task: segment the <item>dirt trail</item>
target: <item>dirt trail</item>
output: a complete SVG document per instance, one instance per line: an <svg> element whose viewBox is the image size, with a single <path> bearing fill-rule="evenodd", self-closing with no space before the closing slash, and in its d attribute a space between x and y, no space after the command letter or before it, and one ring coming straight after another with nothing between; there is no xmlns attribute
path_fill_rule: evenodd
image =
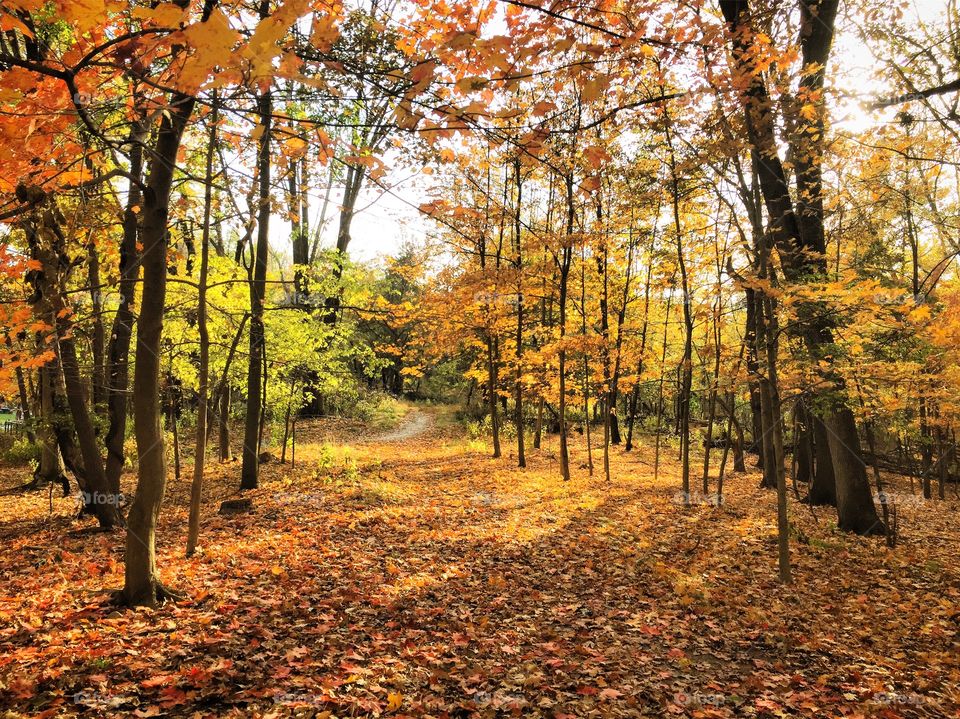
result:
<svg viewBox="0 0 960 719"><path fill-rule="evenodd" d="M403 419L398 427L385 433L380 434L370 438L369 443L390 443L406 441L423 434L434 426L434 418L432 414L426 411L418 409L412 409Z"/></svg>

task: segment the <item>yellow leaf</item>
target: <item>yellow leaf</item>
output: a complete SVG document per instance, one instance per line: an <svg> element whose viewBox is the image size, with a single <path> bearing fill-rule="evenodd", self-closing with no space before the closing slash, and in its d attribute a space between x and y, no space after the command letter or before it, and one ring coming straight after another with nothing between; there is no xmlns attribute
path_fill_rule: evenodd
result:
<svg viewBox="0 0 960 719"><path fill-rule="evenodd" d="M389 711L397 711L401 707L403 699L402 693L396 692L389 692L387 699L387 707Z"/></svg>
<svg viewBox="0 0 960 719"><path fill-rule="evenodd" d="M68 24L73 25L81 34L105 23L106 9L104 0L59 0L57 4L58 16Z"/></svg>
<svg viewBox="0 0 960 719"><path fill-rule="evenodd" d="M17 30L28 37L34 37L33 32L20 20L8 14L0 14L0 32L7 32L11 30Z"/></svg>
<svg viewBox="0 0 960 719"><path fill-rule="evenodd" d="M161 3L154 8L140 7L135 8L132 12L133 17L139 18L145 20L153 20L158 26L165 27L175 27L179 25L184 13L183 9L173 3L168 2Z"/></svg>
<svg viewBox="0 0 960 719"><path fill-rule="evenodd" d="M535 116L542 116L554 111L557 109L555 103L548 101L542 101L535 104L532 110L532 114Z"/></svg>
<svg viewBox="0 0 960 719"><path fill-rule="evenodd" d="M603 92L606 86L606 82L602 80L589 80L584 83L581 92L581 98L584 103L590 103L597 99Z"/></svg>
<svg viewBox="0 0 960 719"><path fill-rule="evenodd" d="M805 103L800 109L800 115L807 120L812 122L817 119L817 108L814 104L810 103Z"/></svg>
<svg viewBox="0 0 960 719"><path fill-rule="evenodd" d="M183 32L188 44L193 48L193 53L181 69L177 79L180 87L187 90L195 90L202 84L217 65L224 66L230 64L231 51L240 35L230 27L227 17L219 9L215 9L205 22L196 23L186 28Z"/></svg>

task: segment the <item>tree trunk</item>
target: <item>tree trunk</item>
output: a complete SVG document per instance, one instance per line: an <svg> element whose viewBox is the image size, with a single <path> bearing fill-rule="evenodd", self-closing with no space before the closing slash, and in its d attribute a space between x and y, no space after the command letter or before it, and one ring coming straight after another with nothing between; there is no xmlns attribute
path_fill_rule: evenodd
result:
<svg viewBox="0 0 960 719"><path fill-rule="evenodd" d="M291 163L288 176L288 208L291 220L291 237L293 261L295 266L294 275L294 283L295 295L293 304L298 307L310 307L307 265L309 265L309 238L306 158L301 158Z"/></svg>
<svg viewBox="0 0 960 719"><path fill-rule="evenodd" d="M258 203L257 243L250 289L250 328L244 444L242 449L241 490L257 488L259 483L259 457L261 422L261 410L263 386L264 328L263 320L268 252L270 209L270 175L271 171L270 142L272 119L272 95L269 90L261 94L258 100L258 111L261 129L258 147ZM270 4L265 0L260 4L261 18L266 18Z"/></svg>
<svg viewBox="0 0 960 719"><path fill-rule="evenodd" d="M760 487L767 489L777 489L777 470L775 442L775 433L779 428L780 418L775 409L769 373L769 367L764 356L766 339L764 297L758 292L753 292L755 307L753 316L755 321L754 338L757 349L757 357L764 361L764 367L757 378L761 409L761 443L760 452L762 459L762 476ZM765 242L760 237L758 242Z"/></svg>
<svg viewBox="0 0 960 719"><path fill-rule="evenodd" d="M800 41L803 65L800 84L803 95L810 97L816 111L812 116L798 115L791 141L791 155L794 161L797 203L792 200L777 142L773 112L758 54L754 52L755 35L748 0L720 0L719 4L730 33L731 59L735 72L748 81L741 95L749 141L753 152L755 170L770 220L768 231L779 253L784 275L791 281L804 281L825 271L825 241L823 227L822 160L825 111L822 96L827 61L831 50L838 0L800 0L801 22ZM838 499L838 526L862 534L884 532L874 506L861 455L854 415L844 401L842 379L829 372L827 378L836 388L833 396L818 404L823 406L823 421L828 433ZM812 305L799 308L798 328L815 361L833 342L833 330L827 317Z"/></svg>
<svg viewBox="0 0 960 719"><path fill-rule="evenodd" d="M840 529L863 535L884 534L885 529L876 512L864 464L853 412L842 403L838 403L824 415L823 423L826 429L836 482L836 496Z"/></svg>
<svg viewBox="0 0 960 719"><path fill-rule="evenodd" d="M931 433L928 421L928 404L925 397L920 397L919 402L920 451L921 455L921 482L923 498L932 499L932 484L931 471L933 463L933 453Z"/></svg>
<svg viewBox="0 0 960 719"><path fill-rule="evenodd" d="M501 455L499 424L499 412L497 404L498 389L498 378L495 342L493 338L488 335L487 340L487 355L488 377L487 387L493 447L493 457L498 459Z"/></svg>
<svg viewBox="0 0 960 719"><path fill-rule="evenodd" d="M220 395L219 409L218 413L219 439L218 445L219 451L219 458L221 462L229 461L232 457L229 429L229 420L231 400L231 389L229 384L226 384Z"/></svg>
<svg viewBox="0 0 960 719"><path fill-rule="evenodd" d="M103 319L102 289L100 279L99 258L95 244L92 240L88 245L88 281L92 304L93 328L91 340L92 366L91 378L92 384L92 392L91 396L93 413L99 414L104 408L106 396L105 367L105 333Z"/></svg>
<svg viewBox="0 0 960 719"><path fill-rule="evenodd" d="M583 379L582 384L583 406L583 428L586 441L588 474L593 477L594 467L592 450L591 421L589 410L589 399L591 391L591 376L589 364L589 353L583 350ZM586 312L586 269L585 246L581 246L581 291L580 296L581 318L581 336L585 346L587 335Z"/></svg>
<svg viewBox="0 0 960 719"><path fill-rule="evenodd" d="M231 389L229 381L230 369L242 336L243 330L250 315L245 312L238 326L228 352L220 378L208 402L209 406L216 409L218 418L217 420L220 431L220 447L221 451L220 458L222 462L231 458L229 435L229 416L231 399L230 394ZM208 440L210 429L208 427Z"/></svg>
<svg viewBox="0 0 960 719"><path fill-rule="evenodd" d="M692 341L694 328L691 305L692 299L683 250L681 218L680 214L679 181L673 143L671 121L668 113L664 109L664 129L669 151L669 165L671 181L671 193L675 238L675 246L683 296L684 346L682 358L678 413L681 443L682 489L685 507L690 505L690 406L692 382Z"/></svg>
<svg viewBox="0 0 960 719"><path fill-rule="evenodd" d="M834 474L833 459L831 455L829 440L829 432L822 418L815 413L810 412L810 418L812 426L813 449L814 463L812 481L808 489L807 502L815 506L837 506L836 482Z"/></svg>
<svg viewBox="0 0 960 719"><path fill-rule="evenodd" d="M799 401L794 406L794 423L793 452L796 464L796 473L794 478L795 482L801 482L810 485L813 475L813 447L809 413Z"/></svg>
<svg viewBox="0 0 960 719"><path fill-rule="evenodd" d="M73 339L71 335L71 324L67 316L63 314L60 308L57 312L58 351L66 387L66 396L72 417L89 489L90 500L101 527L110 528L123 525L119 507L120 496L111 491L107 483L99 446L87 403Z"/></svg>
<svg viewBox="0 0 960 719"><path fill-rule="evenodd" d="M43 483L63 483L60 461L59 449L54 429L55 420L53 416L55 409L54 395L55 387L53 375L55 368L51 362L39 367L40 411L40 422L38 428L38 439L40 446L40 459L38 468L34 475L34 479L37 486ZM67 484L66 489L65 495L70 489Z"/></svg>
<svg viewBox="0 0 960 719"><path fill-rule="evenodd" d="M566 241L560 252L560 259L558 263L559 275L559 327L560 347L558 355L559 387L559 401L558 412L560 452L560 464L561 476L564 481L570 481L569 455L567 437L566 406L566 350L565 343L567 319L567 301L569 277L572 260L572 244L575 222L574 186L572 173L565 176L567 222L566 227Z"/></svg>
<svg viewBox="0 0 960 719"><path fill-rule="evenodd" d="M628 430L625 451L631 451L633 447L633 431L637 413L641 380L643 372L649 322L649 303L653 264L651 257L648 266L644 291L644 312L641 333L641 342L637 367L637 378L631 393L629 409ZM654 248L655 231L651 241L651 254Z"/></svg>
<svg viewBox="0 0 960 719"><path fill-rule="evenodd" d="M120 248L119 268L120 272L120 299L113 322L107 354L107 406L108 426L105 441L107 455L105 470L108 484L112 491L119 492L121 475L125 463L124 448L128 407L129 371L129 354L134 320L133 313L140 264L138 260L139 210L143 200L139 182L143 173L143 143L146 137L146 127L137 119L131 127L129 138L131 147L129 172L131 177L123 221L123 233Z"/></svg>
<svg viewBox="0 0 960 719"><path fill-rule="evenodd" d="M26 436L29 442L36 444L37 438L32 425L32 414L30 410L30 403L28 395L25 376L22 368L18 363L15 367L15 377L17 386L20 409L22 421ZM13 352L13 344L8 333L5 338L5 342L8 348Z"/></svg>
<svg viewBox="0 0 960 719"><path fill-rule="evenodd" d="M137 323L137 343L134 379L134 425L139 459L137 491L128 516L125 567L125 582L120 599L127 605L154 605L169 595L157 576L155 548L156 525L166 485L166 465L160 419L160 366L161 338L165 308L168 234L167 225L171 186L178 152L185 127L193 111L195 98L172 92L169 110L161 115L146 188L143 199L142 256L143 277L141 310ZM206 0L203 16L205 22L213 8L213 0Z"/></svg>
<svg viewBox="0 0 960 719"><path fill-rule="evenodd" d="M542 432L543 428L543 419L544 399L541 395L537 401L537 412L535 422L533 444L534 449L540 449L541 445Z"/></svg>
<svg viewBox="0 0 960 719"><path fill-rule="evenodd" d="M938 500L945 500L945 487L949 478L950 458L950 450L947 449L945 439L945 432L941 424L937 429L938 459ZM942 416L939 421L943 421Z"/></svg>
<svg viewBox="0 0 960 719"><path fill-rule="evenodd" d="M174 457L174 474L175 480L179 482L181 475L181 465L178 423L179 405L179 389L175 383L172 371L168 371L167 378L168 414L168 429L171 431Z"/></svg>
<svg viewBox="0 0 960 719"><path fill-rule="evenodd" d="M83 474L86 486L82 486L85 506L92 509L102 528L112 528L123 524L119 508L119 495L111 491L107 483L96 434L87 403L85 387L80 371L72 330L71 312L65 301L66 278L61 275L69 271L70 265L65 260L66 251L65 240L60 230L61 218L54 201L39 190L20 187L17 192L32 194L40 203L24 227L32 257L39 265L39 269L31 271L29 277L32 290L31 302L38 317L47 317L55 332L55 350L65 386L65 392L83 464Z"/></svg>
<svg viewBox="0 0 960 719"><path fill-rule="evenodd" d="M325 302L325 322L330 325L335 324L340 310L342 289L339 285L347 258L347 249L351 239L351 226L356 210L356 204L366 171L363 165L352 164L348 163L337 236L337 251L333 270L333 274L337 287L333 295L327 298Z"/></svg>
<svg viewBox="0 0 960 719"><path fill-rule="evenodd" d="M773 425L773 457L775 464L777 499L778 553L779 581L788 585L791 581L791 570L789 550L789 525L781 414L780 396L777 375L777 337L778 333L775 306L773 297L764 297L762 311L763 335L767 365L767 376L765 381L769 387ZM766 267L762 270L766 275Z"/></svg>
<svg viewBox="0 0 960 719"><path fill-rule="evenodd" d="M523 332L524 310L523 271L523 260L521 226L522 181L520 160L518 155L514 162L514 168L516 191L516 200L514 222L515 259L514 264L517 274L517 303L515 349L516 370L515 379L515 422L517 438L518 467L526 467L525 450L525 433L523 409Z"/></svg>
<svg viewBox="0 0 960 719"><path fill-rule="evenodd" d="M762 416L762 405L759 385L757 379L760 373L756 345L756 294L754 289L745 287L746 309L745 317L746 323L744 341L746 348L747 383L749 391L749 403L751 415L752 449L757 455L756 467L762 469L764 465L763 439L764 431Z"/></svg>
<svg viewBox="0 0 960 719"><path fill-rule="evenodd" d="M663 399L663 394L665 379L665 363L668 345L670 314L671 314L673 293L668 293L663 325L663 340L661 348L660 370L656 411L654 468L654 480L658 480L659 474L661 448L663 413L664 406Z"/></svg>
<svg viewBox="0 0 960 719"><path fill-rule="evenodd" d="M714 305L713 319L714 349L714 365L709 392L707 427L705 441L702 480L702 488L704 496L709 495L709 479L710 457L713 439L713 433L719 387L719 380L721 359L720 330L719 320L721 307L718 299ZM729 431L726 437L729 441Z"/></svg>
<svg viewBox="0 0 960 719"><path fill-rule="evenodd" d="M213 157L217 139L217 124L219 117L218 97L214 92L210 117L208 121L210 125L206 158L203 223L201 239L201 252L198 285L198 310L197 319L199 340L198 396L196 430L194 449L194 468L191 487L186 555L191 557L198 548L203 477L207 441L209 362L209 332L207 324L207 301L206 297L208 276L213 176Z"/></svg>

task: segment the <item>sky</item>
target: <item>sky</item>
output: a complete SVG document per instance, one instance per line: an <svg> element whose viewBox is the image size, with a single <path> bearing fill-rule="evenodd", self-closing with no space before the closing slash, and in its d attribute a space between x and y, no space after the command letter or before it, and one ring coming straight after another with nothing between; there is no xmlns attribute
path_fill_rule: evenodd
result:
<svg viewBox="0 0 960 719"><path fill-rule="evenodd" d="M417 169L406 169L388 172L383 181L391 190L385 193L368 181L357 202L358 213L354 217L348 254L355 262L370 262L393 255L408 241L421 241L432 228L432 222L421 214L417 208L426 198L430 185L424 175L412 175ZM343 197L340 188L335 188L331 196L322 246L331 249L336 241L339 203ZM271 220L271 246L278 249L290 247L290 223L283 217L273 216ZM311 195L311 214L315 225L323 200L322 196Z"/></svg>
<svg viewBox="0 0 960 719"><path fill-rule="evenodd" d="M395 254L407 241L420 242L435 229L434 223L420 213L416 207L428 199L432 185L431 177L419 172L420 168L405 164L401 169L389 169L382 182L391 188L388 193L367 182L356 206L361 210L354 218L349 253L353 261L369 263ZM885 89L873 78L878 62L871 51L848 27L858 21L856 17L847 17L838 24L838 34L831 60L834 70L846 76L843 82L844 97L833 97L831 110L834 128L841 131L860 132L875 124L890 121L896 110L868 110L865 106L876 97L885 95ZM290 224L284 217L274 216L271 221L271 245L276 251L290 253ZM906 13L928 21L941 15L946 7L946 0L912 0ZM335 188L328 213L328 220L322 246L330 248L335 245L339 191ZM322 203L322 196L311 197L311 212L316 216ZM388 158L387 167L397 164Z"/></svg>

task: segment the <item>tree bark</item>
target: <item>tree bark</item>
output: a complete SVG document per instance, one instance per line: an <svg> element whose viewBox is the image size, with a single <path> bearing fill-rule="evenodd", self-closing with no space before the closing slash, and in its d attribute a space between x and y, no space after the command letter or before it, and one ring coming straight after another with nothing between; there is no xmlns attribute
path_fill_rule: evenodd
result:
<svg viewBox="0 0 960 719"><path fill-rule="evenodd" d="M143 174L143 143L146 137L146 129L139 119L134 121L129 134L130 151L129 170L131 178L124 214L119 266L120 274L119 288L120 292L119 304L113 322L107 353L107 390L106 395L108 426L105 441L107 455L105 469L107 481L113 492L119 492L121 476L125 462L124 447L127 421L129 380L129 353L134 322L133 311L139 272L138 249L139 224L138 213L143 200L139 183Z"/></svg>
<svg viewBox="0 0 960 719"><path fill-rule="evenodd" d="M493 337L488 335L487 340L487 360L488 376L487 387L493 447L493 457L498 459L501 455L499 417L497 402L499 381L498 376L495 343Z"/></svg>
<svg viewBox="0 0 960 719"><path fill-rule="evenodd" d="M829 433L821 417L810 411L810 417L812 428L814 459L814 465L812 482L808 489L807 502L815 506L837 506L836 482L834 472L833 460L830 449L829 440Z"/></svg>
<svg viewBox="0 0 960 719"><path fill-rule="evenodd" d="M518 156L514 161L514 183L516 187L516 199L514 221L514 232L515 254L514 266L517 274L516 280L517 286L517 311L516 315L515 356L516 365L515 376L515 408L515 423L517 435L517 441L518 467L526 467L525 448L525 434L523 404L523 333L524 311L523 264L521 225L522 187L521 164Z"/></svg>
<svg viewBox="0 0 960 719"><path fill-rule="evenodd" d="M204 207L198 287L198 310L197 319L199 342L198 396L193 475L191 486L186 554L189 558L194 554L199 540L200 518L204 466L207 441L209 358L209 332L207 324L207 302L206 298L209 260L210 230L213 176L213 156L217 138L217 124L219 117L218 97L214 93L212 103L205 170Z"/></svg>
<svg viewBox="0 0 960 719"><path fill-rule="evenodd" d="M560 257L558 261L559 277L559 325L560 347L558 355L559 387L559 401L558 412L560 452L560 464L561 476L564 481L570 481L569 455L567 437L566 406L566 352L565 343L567 323L567 301L569 277L572 260L572 245L575 222L575 211L572 174L565 176L567 220L565 242L560 251Z"/></svg>
<svg viewBox="0 0 960 719"><path fill-rule="evenodd" d="M219 408L218 413L218 441L219 461L224 462L229 461L232 457L229 428L230 411L231 401L231 389L228 383L220 394Z"/></svg>
<svg viewBox="0 0 960 719"><path fill-rule="evenodd" d="M271 170L270 141L272 121L272 93L268 90L261 94L258 100L258 113L262 130L258 146L258 202L257 241L250 290L250 330L244 443L242 449L241 490L257 488L259 483L259 461L262 395L264 379L262 367L265 341L263 320L268 252L270 209L270 180ZM260 17L265 18L269 11L269 2L263 0L260 5Z"/></svg>
<svg viewBox="0 0 960 719"><path fill-rule="evenodd" d="M171 190L176 162L184 130L194 109L195 98L171 92L169 109L161 115L143 199L142 256L143 277L141 310L137 323L136 363L134 377L134 424L139 461L136 495L128 514L124 587L120 597L124 604L152 606L170 596L157 575L155 546L157 521L166 486L166 465L160 419L160 353L166 290L168 233L167 226ZM206 0L201 20L206 21L211 13L215 0Z"/></svg>
<svg viewBox="0 0 960 719"><path fill-rule="evenodd" d="M825 269L825 246L823 229L822 164L824 113L822 94L826 65L832 44L838 0L800 0L801 18L800 40L803 64L799 93L818 110L811 119L798 112L796 132L792 140L798 201L795 205L791 197L776 139L773 112L759 58L753 46L755 39L749 0L718 0L730 33L732 63L735 72L745 81L746 87L741 96L749 142L758 161L754 163L769 218L769 231L780 256L784 275L790 281L806 281ZM876 513L862 460L854 415L845 402L843 379L828 371L827 378L835 387L832 396L826 397L817 406L829 435L829 444L837 490L838 526L861 534L883 532L882 523ZM815 302L800 308L798 324L807 347L816 361L833 341L832 327Z"/></svg>
<svg viewBox="0 0 960 719"><path fill-rule="evenodd" d="M107 529L122 525L123 521L119 508L119 495L111 491L107 483L104 468L79 366L72 329L71 312L65 301L65 273L69 273L70 265L66 258L66 243L60 228L61 220L54 200L38 189L21 187L17 189L22 198L27 195L40 202L24 227L32 257L39 265L39 269L30 271L29 278L33 293L30 300L38 317L46 317L54 330L56 355L65 386L66 397L83 464L83 474L86 486L81 486L84 495L84 504L94 512L101 527Z"/></svg>
<svg viewBox="0 0 960 719"><path fill-rule="evenodd" d="M692 382L692 340L694 327L691 307L692 299L683 249L682 230L680 214L679 180L673 142L670 115L664 110L664 131L668 146L669 153L668 157L671 183L671 197L674 226L676 255L681 282L683 304L684 344L681 368L678 414L681 444L681 477L684 506L690 506L690 406Z"/></svg>
<svg viewBox="0 0 960 719"><path fill-rule="evenodd" d="M91 399L93 413L102 413L105 404L106 394L105 369L105 347L106 343L103 316L102 292L100 277L99 258L95 242L90 241L87 248L88 272L88 281L92 305L93 327L91 341L92 367L91 379L92 385Z"/></svg>

